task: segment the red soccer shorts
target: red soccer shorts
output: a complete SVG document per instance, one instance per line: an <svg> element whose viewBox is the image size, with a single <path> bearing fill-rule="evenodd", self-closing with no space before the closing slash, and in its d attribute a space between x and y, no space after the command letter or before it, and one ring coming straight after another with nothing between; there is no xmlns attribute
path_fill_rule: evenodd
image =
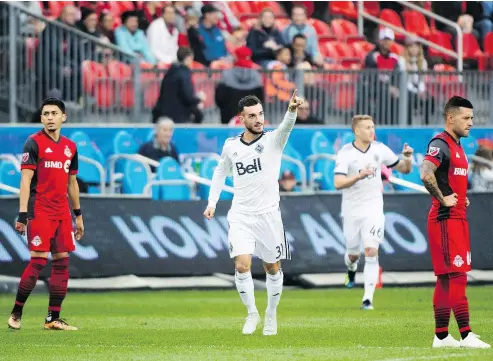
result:
<svg viewBox="0 0 493 361"><path fill-rule="evenodd" d="M52 220L41 217L37 217L28 221L27 230L27 237L29 246L31 251L42 252L60 253L65 252L71 252L75 250L75 240L72 219L56 220Z"/></svg>
<svg viewBox="0 0 493 361"><path fill-rule="evenodd" d="M468 222L464 219L448 219L443 221L428 220L428 237L433 267L435 275L439 275L457 272L467 272L471 270L471 263L470 240Z"/></svg>

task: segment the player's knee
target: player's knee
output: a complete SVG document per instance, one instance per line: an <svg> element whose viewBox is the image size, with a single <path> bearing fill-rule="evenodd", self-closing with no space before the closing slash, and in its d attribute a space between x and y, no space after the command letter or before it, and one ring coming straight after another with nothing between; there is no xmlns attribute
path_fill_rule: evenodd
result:
<svg viewBox="0 0 493 361"><path fill-rule="evenodd" d="M272 263L264 263L264 268L265 272L269 274L274 275L278 273L280 269L280 262L279 262L271 264Z"/></svg>
<svg viewBox="0 0 493 361"><path fill-rule="evenodd" d="M36 258L45 258L47 259L49 255L49 253L47 252L32 251L30 252L31 258L35 257Z"/></svg>
<svg viewBox="0 0 493 361"><path fill-rule="evenodd" d="M65 258L68 258L69 256L70 255L66 252L62 252L64 253L56 253L52 254L52 258L53 260L57 260Z"/></svg>
<svg viewBox="0 0 493 361"><path fill-rule="evenodd" d="M353 263L358 261L360 256L358 255L348 254L348 259L351 260L349 261Z"/></svg>
<svg viewBox="0 0 493 361"><path fill-rule="evenodd" d="M235 262L235 270L240 273L245 273L249 272L251 268L250 265L240 262Z"/></svg>
<svg viewBox="0 0 493 361"><path fill-rule="evenodd" d="M376 248L365 248L365 256L368 257L377 257L378 255L378 249Z"/></svg>

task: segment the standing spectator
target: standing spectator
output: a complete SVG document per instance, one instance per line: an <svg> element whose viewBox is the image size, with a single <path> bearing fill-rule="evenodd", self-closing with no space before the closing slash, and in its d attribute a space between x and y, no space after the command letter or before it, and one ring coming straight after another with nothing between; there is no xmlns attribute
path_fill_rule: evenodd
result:
<svg viewBox="0 0 493 361"><path fill-rule="evenodd" d="M322 125L323 121L317 117L311 114L311 110L309 101L304 100L303 104L298 108L298 111L296 123L298 125Z"/></svg>
<svg viewBox="0 0 493 361"><path fill-rule="evenodd" d="M133 11L127 11L122 14L122 25L115 30L115 35L116 45L125 51L139 56L148 63L156 64L156 60L150 50L147 40L143 31L139 29L139 25L138 14Z"/></svg>
<svg viewBox="0 0 493 361"><path fill-rule="evenodd" d="M138 154L159 162L163 157L170 157L179 162L179 156L176 147L171 141L174 129L174 121L167 117L160 117L156 122L154 134L154 140L141 145L138 151ZM155 167L151 166L151 170L155 173Z"/></svg>
<svg viewBox="0 0 493 361"><path fill-rule="evenodd" d="M185 16L185 26L187 30L188 41L191 49L194 54L194 61L204 65L208 65L207 61L204 54L205 45L200 35L199 30L199 16L194 9L190 8L187 12Z"/></svg>
<svg viewBox="0 0 493 361"><path fill-rule="evenodd" d="M106 38L108 42L114 44L116 43L115 39L114 30L113 23L114 25L114 18L112 14L108 11L102 11L99 17L99 20L98 29L102 37Z"/></svg>
<svg viewBox="0 0 493 361"><path fill-rule="evenodd" d="M474 159L472 163L471 170L471 189L475 191L491 191L493 188L493 171L492 167L493 159L493 154L491 150L487 148L483 147L479 147L475 154L479 159Z"/></svg>
<svg viewBox="0 0 493 361"><path fill-rule="evenodd" d="M60 91L64 100L73 101L78 101L82 93L80 70L80 63L82 62L78 40L68 31L52 27L48 27L41 33L39 46L36 55L36 73L40 91L39 98L44 100L48 91L56 89ZM76 22L77 10L74 6L68 5L63 8L58 21L70 27L74 27Z"/></svg>
<svg viewBox="0 0 493 361"><path fill-rule="evenodd" d="M275 25L275 17L273 11L267 8L261 11L259 18L259 22L250 29L246 41L246 45L253 51L252 60L265 68L269 62L276 59L276 51L282 47L284 41L282 35Z"/></svg>
<svg viewBox="0 0 493 361"><path fill-rule="evenodd" d="M251 59L252 53L250 49L246 47L240 47L235 51L236 60L233 68L223 71L221 79L218 84L215 94L215 98L216 104L220 110L221 114L221 123L228 124L233 117L237 115L237 104L240 99L248 95L256 95L263 103L264 99L264 92L262 79L260 73L254 68L256 64Z"/></svg>
<svg viewBox="0 0 493 361"><path fill-rule="evenodd" d="M306 9L303 5L295 4L292 9L292 22L288 25L284 31L284 36L286 44L292 43L294 37L299 34L304 35L307 42L306 45L306 51L312 58L314 63L319 66L323 66L323 58L320 53L318 45L318 37L315 30L312 25L308 23Z"/></svg>
<svg viewBox="0 0 493 361"><path fill-rule="evenodd" d="M204 45L203 53L208 66L212 61L224 58L228 55L224 37L218 25L220 16L219 10L211 4L206 4L201 8L202 18L198 30Z"/></svg>
<svg viewBox="0 0 493 361"><path fill-rule="evenodd" d="M161 84L160 95L152 112L154 124L160 117L168 117L172 119L177 123L188 123L192 122L199 123L204 119L200 109L205 98L202 94L195 95L190 68L193 62L193 52L188 48L179 48L177 54L177 62L173 63L166 73Z"/></svg>
<svg viewBox="0 0 493 361"><path fill-rule="evenodd" d="M365 61L364 68L378 70L377 74L371 74L368 80L360 84L357 109L360 114L367 114L371 113L371 105L375 103L375 108L376 116L373 117L377 122L389 124L393 123L397 120L393 118L395 109L397 109L397 100L399 96L399 90L396 85L397 83L397 77L395 73L389 73L392 71L398 69L398 55L390 51L390 47L395 39L394 32L388 28L382 28L379 32L379 43L378 48L373 50L366 56Z"/></svg>
<svg viewBox="0 0 493 361"><path fill-rule="evenodd" d="M425 73L428 69L427 61L424 57L423 47L419 44L415 38L409 37L405 39L405 48L403 56L399 57L399 70L402 72L407 72L408 80L407 84L408 98L409 103L408 108L408 125L412 124L412 114L418 107L423 110L429 109L430 113L433 113L434 107L433 98L429 97L426 92L425 77ZM426 124L429 119L425 116Z"/></svg>
<svg viewBox="0 0 493 361"><path fill-rule="evenodd" d="M160 63L171 63L175 61L178 48L178 40L179 32L175 25L175 9L170 5L166 5L163 10L163 16L153 21L150 25L147 31L147 37L151 51Z"/></svg>

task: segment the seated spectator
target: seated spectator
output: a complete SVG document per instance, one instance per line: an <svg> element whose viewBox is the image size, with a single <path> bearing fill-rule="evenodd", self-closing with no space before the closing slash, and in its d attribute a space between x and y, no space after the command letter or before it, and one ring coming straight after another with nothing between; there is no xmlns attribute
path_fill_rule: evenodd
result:
<svg viewBox="0 0 493 361"><path fill-rule="evenodd" d="M242 27L238 27L238 28L233 29L232 33L227 37L227 41L226 45L228 53L233 54L236 49L240 47L246 46L246 44L247 32Z"/></svg>
<svg viewBox="0 0 493 361"><path fill-rule="evenodd" d="M291 171L287 170L285 171L284 171L279 180L279 191L282 192L295 192L296 190L297 181L294 175Z"/></svg>
<svg viewBox="0 0 493 361"><path fill-rule="evenodd" d="M199 32L199 16L193 8L189 8L185 16L185 25L187 32L189 46L194 54L194 61L204 65L209 65L204 55L205 45L201 36Z"/></svg>
<svg viewBox="0 0 493 361"><path fill-rule="evenodd" d="M202 18L199 25L198 30L200 36L204 46L203 51L207 66L209 66L212 61L227 57L228 53L226 48L225 39L219 27L218 26L220 14L219 10L211 4L206 4L201 8ZM193 39L189 39L190 43Z"/></svg>
<svg viewBox="0 0 493 361"><path fill-rule="evenodd" d="M173 158L178 162L180 162L178 153L176 147L171 141L174 129L174 121L167 117L160 117L157 121L155 127L155 134L154 140L141 145L138 151L138 154L159 162L162 158L167 157ZM154 173L156 168L151 166L151 169Z"/></svg>
<svg viewBox="0 0 493 361"><path fill-rule="evenodd" d="M77 24L77 28L81 31L89 35L93 36L97 38L101 38L101 35L98 30L97 25L98 21L98 17L96 13L92 10L85 8L81 8L81 19ZM96 60L96 44L92 42L85 39L80 39L80 46L83 53L82 55L82 59Z"/></svg>
<svg viewBox="0 0 493 361"><path fill-rule="evenodd" d="M202 122L203 116L200 107L202 107L202 103L205 99L203 95L196 95L193 86L190 68L193 62L193 52L188 48L179 48L177 52L177 61L173 63L166 73L161 83L160 94L152 113L154 124L160 117L168 117L172 119L177 123L189 123L193 122L198 123Z"/></svg>
<svg viewBox="0 0 493 361"><path fill-rule="evenodd" d="M493 190L493 169L492 165L493 159L493 153L490 149L483 147L479 147L475 154L476 157L481 158L472 160L470 185L472 190L477 191L489 191Z"/></svg>
<svg viewBox="0 0 493 361"><path fill-rule="evenodd" d="M98 30L100 33L102 37L106 38L109 43L115 44L115 39L113 23L114 25L114 18L112 14L108 11L104 11L100 13L99 19Z"/></svg>
<svg viewBox="0 0 493 361"><path fill-rule="evenodd" d="M133 11L127 11L122 14L122 25L115 30L115 35L116 45L125 51L139 56L146 62L152 64L156 64L156 59L150 50L147 40L143 31L138 28L139 26L138 14Z"/></svg>
<svg viewBox="0 0 493 361"><path fill-rule="evenodd" d="M305 35L301 34L296 34L292 39L291 44L289 48L291 51L291 62L289 65L290 68L295 68L299 65L304 63L308 63L311 65L315 65L311 55L306 51L307 39Z"/></svg>
<svg viewBox="0 0 493 361"><path fill-rule="evenodd" d="M266 79L265 86L265 92L267 97L272 98L277 98L278 101L285 103L289 102L291 98L293 90L296 88L296 84L290 79L292 78L288 68L291 62L291 53L290 49L286 47L283 47L276 51L276 60L268 62L267 69L272 71Z"/></svg>
<svg viewBox="0 0 493 361"><path fill-rule="evenodd" d="M361 82L358 89L360 93L358 100L357 108L359 113L363 113L374 114L373 118L380 123L391 124L397 120L394 117L399 95L399 89L397 86L398 79L396 74L389 72L398 69L398 55L390 51L390 47L395 39L394 32L388 28L382 28L379 32L379 40L378 47L372 51L365 57L364 69L375 69L380 71L377 76L370 77L371 81ZM371 108L374 104L374 109Z"/></svg>
<svg viewBox="0 0 493 361"><path fill-rule="evenodd" d="M227 1L213 1L214 6L219 10L219 21L218 25L221 30L225 33L232 33L236 29L242 25L230 8Z"/></svg>
<svg viewBox="0 0 493 361"><path fill-rule="evenodd" d="M429 107L430 112L433 113L434 107L433 98L428 96L426 92L425 77L425 73L428 69L427 61L424 57L423 47L419 44L415 38L409 37L405 40L405 45L404 55L399 58L398 62L400 71L407 72L408 82L407 81L408 99L408 125L412 124L412 113L419 108L426 111ZM427 116L424 121L428 122Z"/></svg>
<svg viewBox="0 0 493 361"><path fill-rule="evenodd" d="M162 6L161 2L157 1L144 1L141 9L136 11L138 17L139 29L146 32L149 26L154 20L159 19L162 15Z"/></svg>
<svg viewBox="0 0 493 361"><path fill-rule="evenodd" d="M163 10L163 16L153 21L149 26L147 32L147 37L151 51L156 59L161 63L167 63L169 64L175 61L178 48L178 40L179 32L175 25L175 11L172 5L166 5Z"/></svg>
<svg viewBox="0 0 493 361"><path fill-rule="evenodd" d="M275 25L275 19L273 11L267 8L261 11L259 18L259 22L252 27L249 32L246 41L246 45L253 51L252 60L261 66L266 67L270 61L276 60L276 53L283 45L284 41L282 35Z"/></svg>
<svg viewBox="0 0 493 361"><path fill-rule="evenodd" d="M20 12L19 15L20 31L23 36L32 36L37 37L44 29L46 25L45 23L35 18L24 13ZM15 1L11 2L23 7L27 10L37 15L42 16L42 10L40 5L38 1ZM8 25L6 28L8 32Z"/></svg>
<svg viewBox="0 0 493 361"><path fill-rule="evenodd" d="M236 50L235 54L236 60L232 69L224 70L220 81L217 86L215 94L215 101L221 113L221 123L228 124L233 117L237 115L237 105L240 99L248 95L255 95L264 103L264 92L262 78L259 72L255 68L256 64L251 59L252 53L250 49L246 47L241 47Z"/></svg>
<svg viewBox="0 0 493 361"><path fill-rule="evenodd" d="M312 62L318 66L323 66L324 61L319 50L318 41L318 37L315 30L312 25L308 23L305 5L295 4L292 9L292 22L288 25L284 31L285 44L290 44L296 35L301 34L305 36L306 42L306 51L314 61Z"/></svg>
<svg viewBox="0 0 493 361"><path fill-rule="evenodd" d="M296 122L297 125L322 125L323 121L317 117L311 114L311 111L310 104L306 99L303 104L299 107L298 108L298 112Z"/></svg>

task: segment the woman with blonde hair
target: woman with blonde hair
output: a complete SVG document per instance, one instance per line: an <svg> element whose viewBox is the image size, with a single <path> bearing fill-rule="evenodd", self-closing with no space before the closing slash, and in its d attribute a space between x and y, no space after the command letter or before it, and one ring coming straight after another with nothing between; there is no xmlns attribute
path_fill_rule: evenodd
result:
<svg viewBox="0 0 493 361"><path fill-rule="evenodd" d="M434 112L434 103L432 98L426 93L425 74L428 70L428 65L424 55L422 44L419 44L415 38L408 37L405 41L405 47L403 55L399 59L398 65L401 72L407 72L408 82L407 81L408 99L408 124L412 124L412 113L419 108L421 109L421 116L424 117L425 124L428 124L427 114L430 114Z"/></svg>

